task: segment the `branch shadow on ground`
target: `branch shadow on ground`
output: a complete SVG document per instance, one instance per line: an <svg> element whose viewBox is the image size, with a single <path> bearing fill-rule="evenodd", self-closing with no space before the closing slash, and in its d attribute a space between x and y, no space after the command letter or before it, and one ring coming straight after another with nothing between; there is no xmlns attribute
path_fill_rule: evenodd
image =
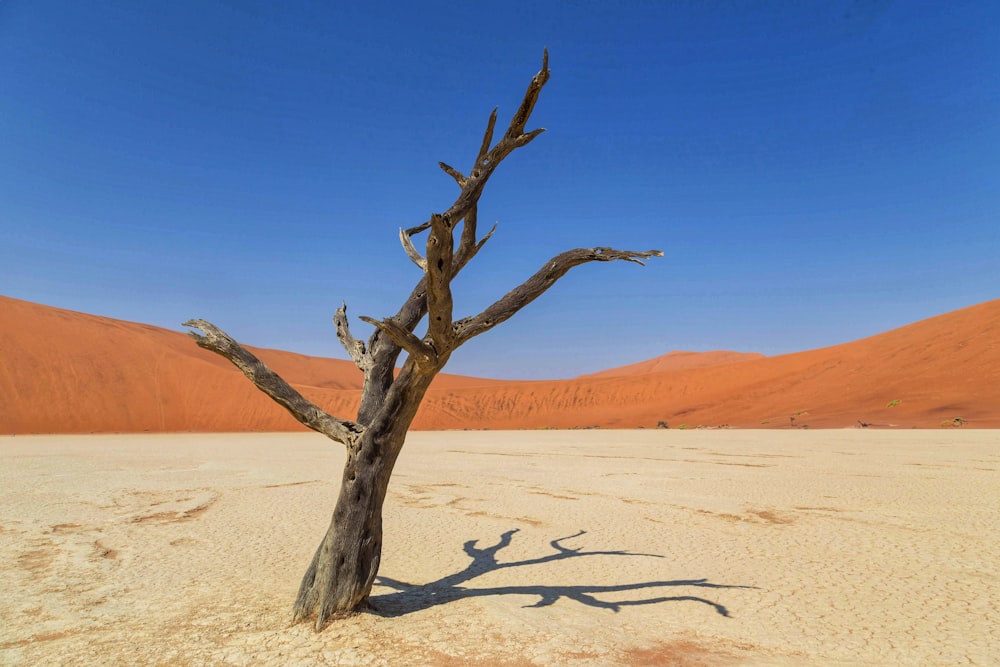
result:
<svg viewBox="0 0 1000 667"><path fill-rule="evenodd" d="M537 601L525 608L537 608L549 606L561 599L566 598L591 607L618 612L622 607L682 601L697 602L711 607L721 616L730 617L728 609L720 603L694 595L663 595L622 600L603 600L598 595L665 588L690 587L709 589L746 589L755 587L712 583L705 579L651 581L627 584L607 585L524 585L483 588L468 588L462 585L486 573L510 568L544 564L573 558L600 556L664 558L660 555L614 550L594 551L565 547L562 542L585 535L586 530L549 542L554 552L537 558L508 562L498 562L496 554L511 544L512 538L518 528L503 533L498 543L489 547L477 547L478 540L466 541L463 549L472 560L464 570L426 584L412 584L380 575L375 579L378 585L392 589L396 592L374 596L369 600L372 610L379 615L391 617L401 616L458 600L479 597L509 595L521 595L537 597Z"/></svg>

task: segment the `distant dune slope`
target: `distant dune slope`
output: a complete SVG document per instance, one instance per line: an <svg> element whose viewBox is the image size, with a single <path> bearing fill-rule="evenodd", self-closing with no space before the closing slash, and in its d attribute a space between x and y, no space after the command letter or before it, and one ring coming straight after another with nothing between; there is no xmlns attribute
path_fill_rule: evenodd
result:
<svg viewBox="0 0 1000 667"><path fill-rule="evenodd" d="M708 353L701 359L676 353L631 366L565 381L511 382L443 375L434 382L414 426L423 429L499 428L654 427L662 420L671 426L798 427L847 427L860 420L877 425L940 427L941 422L960 417L971 427L1000 428L1000 299L959 310L866 339L823 349L775 357L732 353ZM183 333L0 297L0 433L49 433L179 431L265 431L302 429L293 419L254 388L228 362L199 348ZM353 416L359 397L361 375L351 362L270 350L254 351L312 400L339 416Z"/></svg>
<svg viewBox="0 0 1000 667"><path fill-rule="evenodd" d="M664 355L648 360L624 366L579 376L579 378L588 378L611 377L646 374L658 372L680 370L692 368L699 368L764 358L761 353L745 353L729 351L692 352L688 351L673 351Z"/></svg>
<svg viewBox="0 0 1000 667"><path fill-rule="evenodd" d="M1000 299L935 317L866 339L822 349L707 367L619 377L607 377L556 382L513 383L491 390L465 391L460 396L446 396L435 392L433 404L445 403L453 416L472 422L477 414L498 415L491 426L548 427L596 426L628 428L651 427L664 420L672 427L718 426L725 424L741 427L849 427L861 421L875 425L939 427L943 421L961 417L971 427L1000 428Z"/></svg>
<svg viewBox="0 0 1000 667"><path fill-rule="evenodd" d="M63 310L0 297L0 398L0 432L43 432L66 433L101 431L262 430L278 427L279 422L269 401L231 368L228 362L200 349L184 333ZM262 353L269 364L299 381L343 389L355 389L361 385L351 362L308 358L293 353Z"/></svg>

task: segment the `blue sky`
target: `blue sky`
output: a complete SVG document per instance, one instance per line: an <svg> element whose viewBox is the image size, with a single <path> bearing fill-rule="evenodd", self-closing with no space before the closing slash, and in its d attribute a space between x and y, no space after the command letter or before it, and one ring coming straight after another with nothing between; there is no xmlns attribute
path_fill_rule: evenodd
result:
<svg viewBox="0 0 1000 667"><path fill-rule="evenodd" d="M1000 277L1000 4L987 2L562 2L558 3L80 2L0 1L0 295L176 329L191 317L207 318L244 343L343 358L329 318L344 298L352 316L393 314L419 276L397 241L398 228L417 224L450 204L458 190L436 161L467 170L493 106L505 126L548 47L552 74L529 125L549 130L500 166L480 203L481 227L499 221L497 234L455 283L456 317L476 313L564 249L597 245L665 251L645 268L624 264L580 266L517 317L455 352L448 372L507 378L566 377L645 359L673 350L732 349L777 354L842 343L999 296ZM354 320L354 333L367 336L368 326Z"/></svg>

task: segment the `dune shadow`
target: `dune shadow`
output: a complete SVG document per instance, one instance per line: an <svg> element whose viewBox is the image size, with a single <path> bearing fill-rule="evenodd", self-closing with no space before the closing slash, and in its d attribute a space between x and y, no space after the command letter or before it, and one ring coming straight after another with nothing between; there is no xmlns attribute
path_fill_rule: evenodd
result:
<svg viewBox="0 0 1000 667"><path fill-rule="evenodd" d="M549 606L564 598L592 607L618 612L622 607L684 601L696 602L709 606L718 614L726 617L730 616L728 609L721 604L698 595L657 595L657 589L691 587L705 589L746 589L755 587L711 583L707 579L665 580L623 584L563 585L534 584L480 588L468 588L464 584L487 573L510 568L544 564L574 558L598 556L664 558L660 555L616 550L589 551L564 546L562 542L585 535L585 531L550 541L553 553L521 561L499 562L496 554L510 545L517 528L503 533L496 545L480 548L477 540L469 540L464 545L464 550L471 560L467 567L463 570L426 584L412 584L380 575L375 579L378 585L395 590L391 593L374 596L369 600L372 610L378 614L390 617L400 616L462 599L491 596L518 595L537 597L537 601L525 608L537 608ZM597 596L617 593L647 591L649 596L609 600Z"/></svg>

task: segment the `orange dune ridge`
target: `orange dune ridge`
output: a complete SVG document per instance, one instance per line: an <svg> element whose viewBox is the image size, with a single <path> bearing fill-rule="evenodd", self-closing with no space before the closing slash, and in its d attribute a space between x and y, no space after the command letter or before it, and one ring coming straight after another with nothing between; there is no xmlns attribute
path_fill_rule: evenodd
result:
<svg viewBox="0 0 1000 667"><path fill-rule="evenodd" d="M618 376L679 370L693 368L701 368L747 360L765 358L761 353L744 353L728 351L693 352L685 351L673 351L667 354L649 360L585 375L577 376L583 378L613 377Z"/></svg>
<svg viewBox="0 0 1000 667"><path fill-rule="evenodd" d="M978 428L1000 428L1000 299L935 317L866 339L827 348L773 357L730 352L672 353L649 361L570 380L550 381L502 381L442 375L433 384L413 425L419 429L493 429L598 427L653 428L661 421L672 427L850 427L861 421L876 426L940 428L943 423ZM0 297L0 433L170 432L285 431L303 428L223 359L199 348L183 333ZM361 375L351 362L250 348L311 400L337 416L352 417L358 405Z"/></svg>
<svg viewBox="0 0 1000 667"><path fill-rule="evenodd" d="M287 431L305 429L251 384L228 361L198 347L187 334L150 326L65 310L0 296L0 433L180 432ZM355 416L363 377L352 362L246 346L305 395L337 415ZM489 385L494 381L442 374L434 383L441 388Z"/></svg>

